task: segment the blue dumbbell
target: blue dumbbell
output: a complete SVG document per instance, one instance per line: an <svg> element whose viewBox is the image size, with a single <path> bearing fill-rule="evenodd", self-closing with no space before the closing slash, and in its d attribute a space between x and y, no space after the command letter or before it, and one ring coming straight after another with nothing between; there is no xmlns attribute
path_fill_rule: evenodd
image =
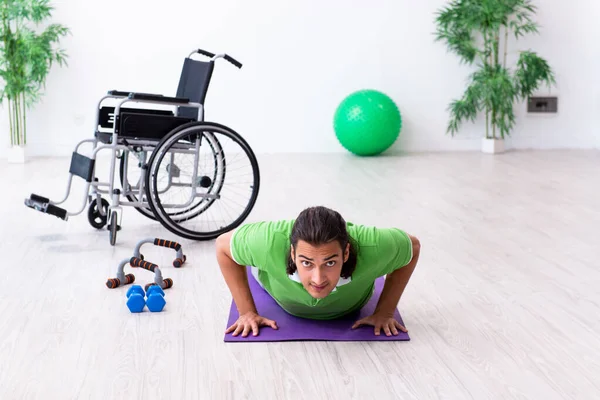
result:
<svg viewBox="0 0 600 400"><path fill-rule="evenodd" d="M146 296L150 296L151 293L159 293L163 296L165 295L164 290L159 286L155 284L151 284L153 285L147 285L146 290Z"/></svg>
<svg viewBox="0 0 600 400"><path fill-rule="evenodd" d="M144 291L140 285L132 285L127 292L127 306L132 313L138 313L142 312L146 303L144 296Z"/></svg>
<svg viewBox="0 0 600 400"><path fill-rule="evenodd" d="M151 312L161 312L166 304L164 297L164 291L160 286L156 285L152 285L147 288L146 293L147 298L146 305Z"/></svg>

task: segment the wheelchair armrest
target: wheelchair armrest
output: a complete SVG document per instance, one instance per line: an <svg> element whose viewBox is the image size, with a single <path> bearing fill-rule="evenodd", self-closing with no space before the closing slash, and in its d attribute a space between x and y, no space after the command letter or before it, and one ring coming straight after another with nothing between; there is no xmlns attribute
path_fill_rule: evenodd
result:
<svg viewBox="0 0 600 400"><path fill-rule="evenodd" d="M149 93L135 92L115 90L111 90L106 93L109 95L123 97L128 97L133 99L156 100L160 101L161 100L167 100L172 102L174 99L189 102L189 99L166 97L160 94Z"/></svg>
<svg viewBox="0 0 600 400"><path fill-rule="evenodd" d="M134 100L138 100L157 101L162 102L175 103L186 104L190 102L189 98L174 97L170 97L158 94L142 93L136 93L134 92L129 94L129 98Z"/></svg>
<svg viewBox="0 0 600 400"><path fill-rule="evenodd" d="M107 92L107 95L124 97L130 96L128 95L132 92L130 92L115 90L111 90Z"/></svg>

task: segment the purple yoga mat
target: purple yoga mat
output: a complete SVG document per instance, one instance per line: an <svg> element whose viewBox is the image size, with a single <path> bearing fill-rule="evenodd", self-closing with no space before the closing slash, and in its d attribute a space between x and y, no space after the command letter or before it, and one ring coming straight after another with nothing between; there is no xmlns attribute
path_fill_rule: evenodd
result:
<svg viewBox="0 0 600 400"><path fill-rule="evenodd" d="M363 326L353 330L352 325L358 320L372 314L375 309L384 285L383 277L375 281L375 291L369 302L357 313L340 319L332 320L313 320L296 317L289 314L282 309L264 289L260 286L251 273L251 267L247 267L249 285L259 314L276 322L279 329L275 330L269 327L261 327L258 336L254 337L251 332L245 339L240 335L234 336L230 333L225 335L224 342L264 342L287 341L406 341L410 340L408 333L401 332L396 336L386 336L382 329L380 336L375 336L373 326ZM239 316L235 303L232 300L228 322L225 329L235 323ZM404 326L400 313L396 309L394 317Z"/></svg>

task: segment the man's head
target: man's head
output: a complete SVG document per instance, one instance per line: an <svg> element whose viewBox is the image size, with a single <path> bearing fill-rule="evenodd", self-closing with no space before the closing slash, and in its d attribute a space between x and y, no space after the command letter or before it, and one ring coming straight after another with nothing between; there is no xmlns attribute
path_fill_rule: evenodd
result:
<svg viewBox="0 0 600 400"><path fill-rule="evenodd" d="M293 226L291 236L291 246L288 260L287 273L290 275L297 271L301 282L305 289L315 298L324 298L335 288L340 278L349 278L356 267L356 253L346 228L346 222L339 213L325 207L311 207L302 211L297 218Z"/></svg>

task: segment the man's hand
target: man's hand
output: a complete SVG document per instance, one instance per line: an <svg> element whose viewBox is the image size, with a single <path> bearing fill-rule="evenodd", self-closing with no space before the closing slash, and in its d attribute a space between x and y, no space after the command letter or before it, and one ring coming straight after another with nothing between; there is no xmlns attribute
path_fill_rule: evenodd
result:
<svg viewBox="0 0 600 400"><path fill-rule="evenodd" d="M383 329L387 337L392 335L397 336L400 329L403 332L407 332L407 329L391 316L386 314L375 313L372 315L364 318L357 321L352 327L353 330L361 326L367 325L374 326L374 334L378 336L380 335L381 329Z"/></svg>
<svg viewBox="0 0 600 400"><path fill-rule="evenodd" d="M272 320L262 317L254 312L247 312L239 317L237 321L227 329L225 333L229 333L233 331L233 336L237 336L241 332L243 337L247 337L251 329L254 337L258 335L260 326L268 326L276 330L278 329L276 322Z"/></svg>

